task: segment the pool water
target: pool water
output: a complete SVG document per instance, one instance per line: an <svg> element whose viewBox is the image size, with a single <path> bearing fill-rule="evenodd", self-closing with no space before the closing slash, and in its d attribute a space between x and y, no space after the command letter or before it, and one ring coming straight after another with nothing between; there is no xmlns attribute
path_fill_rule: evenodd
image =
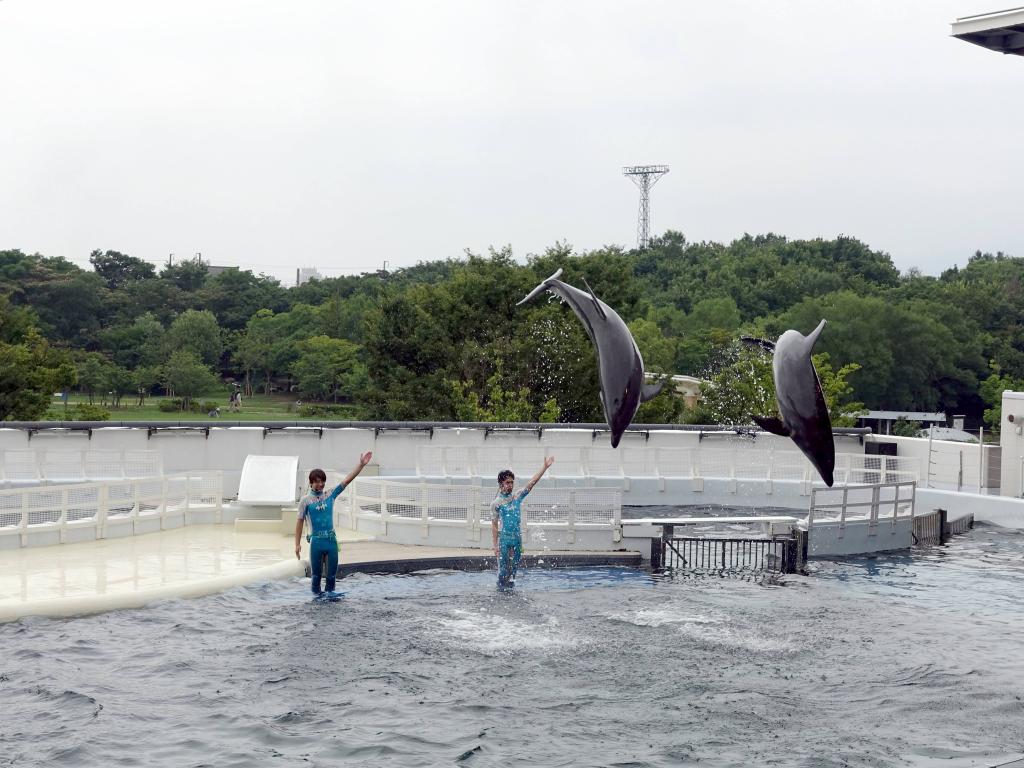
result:
<svg viewBox="0 0 1024 768"><path fill-rule="evenodd" d="M149 766L351 765L464 766L991 766L1024 756L1024 534L981 526L943 547L896 555L812 563L810 575L786 577L779 586L727 578L677 578L631 569L538 570L521 573L514 594L497 594L494 573L435 572L410 577L356 575L338 582L346 597L338 603L313 603L305 580L270 583L204 598L69 620L26 619L0 628L0 765Z"/></svg>

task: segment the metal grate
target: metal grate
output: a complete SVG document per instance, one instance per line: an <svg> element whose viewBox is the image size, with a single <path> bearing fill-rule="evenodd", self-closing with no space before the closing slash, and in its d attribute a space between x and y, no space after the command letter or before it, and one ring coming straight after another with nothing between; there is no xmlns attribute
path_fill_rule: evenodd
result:
<svg viewBox="0 0 1024 768"><path fill-rule="evenodd" d="M674 537L662 539L662 567L667 569L711 573L795 573L797 569L797 553L795 539L730 539L718 538Z"/></svg>

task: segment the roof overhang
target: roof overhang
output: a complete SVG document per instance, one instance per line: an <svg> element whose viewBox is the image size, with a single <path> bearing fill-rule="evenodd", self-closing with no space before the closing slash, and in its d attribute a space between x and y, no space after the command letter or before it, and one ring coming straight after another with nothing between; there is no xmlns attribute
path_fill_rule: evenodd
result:
<svg viewBox="0 0 1024 768"><path fill-rule="evenodd" d="M1001 53L1024 55L1024 7L961 18L952 24L952 36Z"/></svg>

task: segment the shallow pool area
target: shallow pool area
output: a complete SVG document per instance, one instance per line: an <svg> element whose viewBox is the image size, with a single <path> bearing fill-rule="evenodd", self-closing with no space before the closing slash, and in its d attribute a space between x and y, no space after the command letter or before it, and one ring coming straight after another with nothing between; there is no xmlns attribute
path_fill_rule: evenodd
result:
<svg viewBox="0 0 1024 768"><path fill-rule="evenodd" d="M1 765L250 765L277 762L340 765L598 766L743 765L988 766L1024 755L1024 533L983 525L944 546L895 555L812 562L810 575L785 577L779 586L734 578L659 576L637 568L533 569L520 576L515 594L496 594L493 573L440 571L412 576L353 575L339 582L346 595L339 603L312 603L300 578L238 588L216 595L67 620L29 618L0 626Z"/></svg>

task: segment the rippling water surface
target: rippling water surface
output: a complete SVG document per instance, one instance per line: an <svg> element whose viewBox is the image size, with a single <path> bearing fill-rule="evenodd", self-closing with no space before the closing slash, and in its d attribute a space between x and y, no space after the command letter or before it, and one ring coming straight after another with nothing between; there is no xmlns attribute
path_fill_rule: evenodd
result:
<svg viewBox="0 0 1024 768"><path fill-rule="evenodd" d="M440 572L415 576L354 576L341 581L347 597L336 604L314 604L307 599L308 582L296 580L233 590L223 595L71 620L30 619L0 627L0 765L149 766L349 765L582 766L770 765L793 766L985 766L1024 755L1024 535L984 526L944 547L902 555L812 563L812 573L769 586L735 579L659 577L640 571L610 569L534 570L521 576L515 595L496 594L493 574Z"/></svg>

